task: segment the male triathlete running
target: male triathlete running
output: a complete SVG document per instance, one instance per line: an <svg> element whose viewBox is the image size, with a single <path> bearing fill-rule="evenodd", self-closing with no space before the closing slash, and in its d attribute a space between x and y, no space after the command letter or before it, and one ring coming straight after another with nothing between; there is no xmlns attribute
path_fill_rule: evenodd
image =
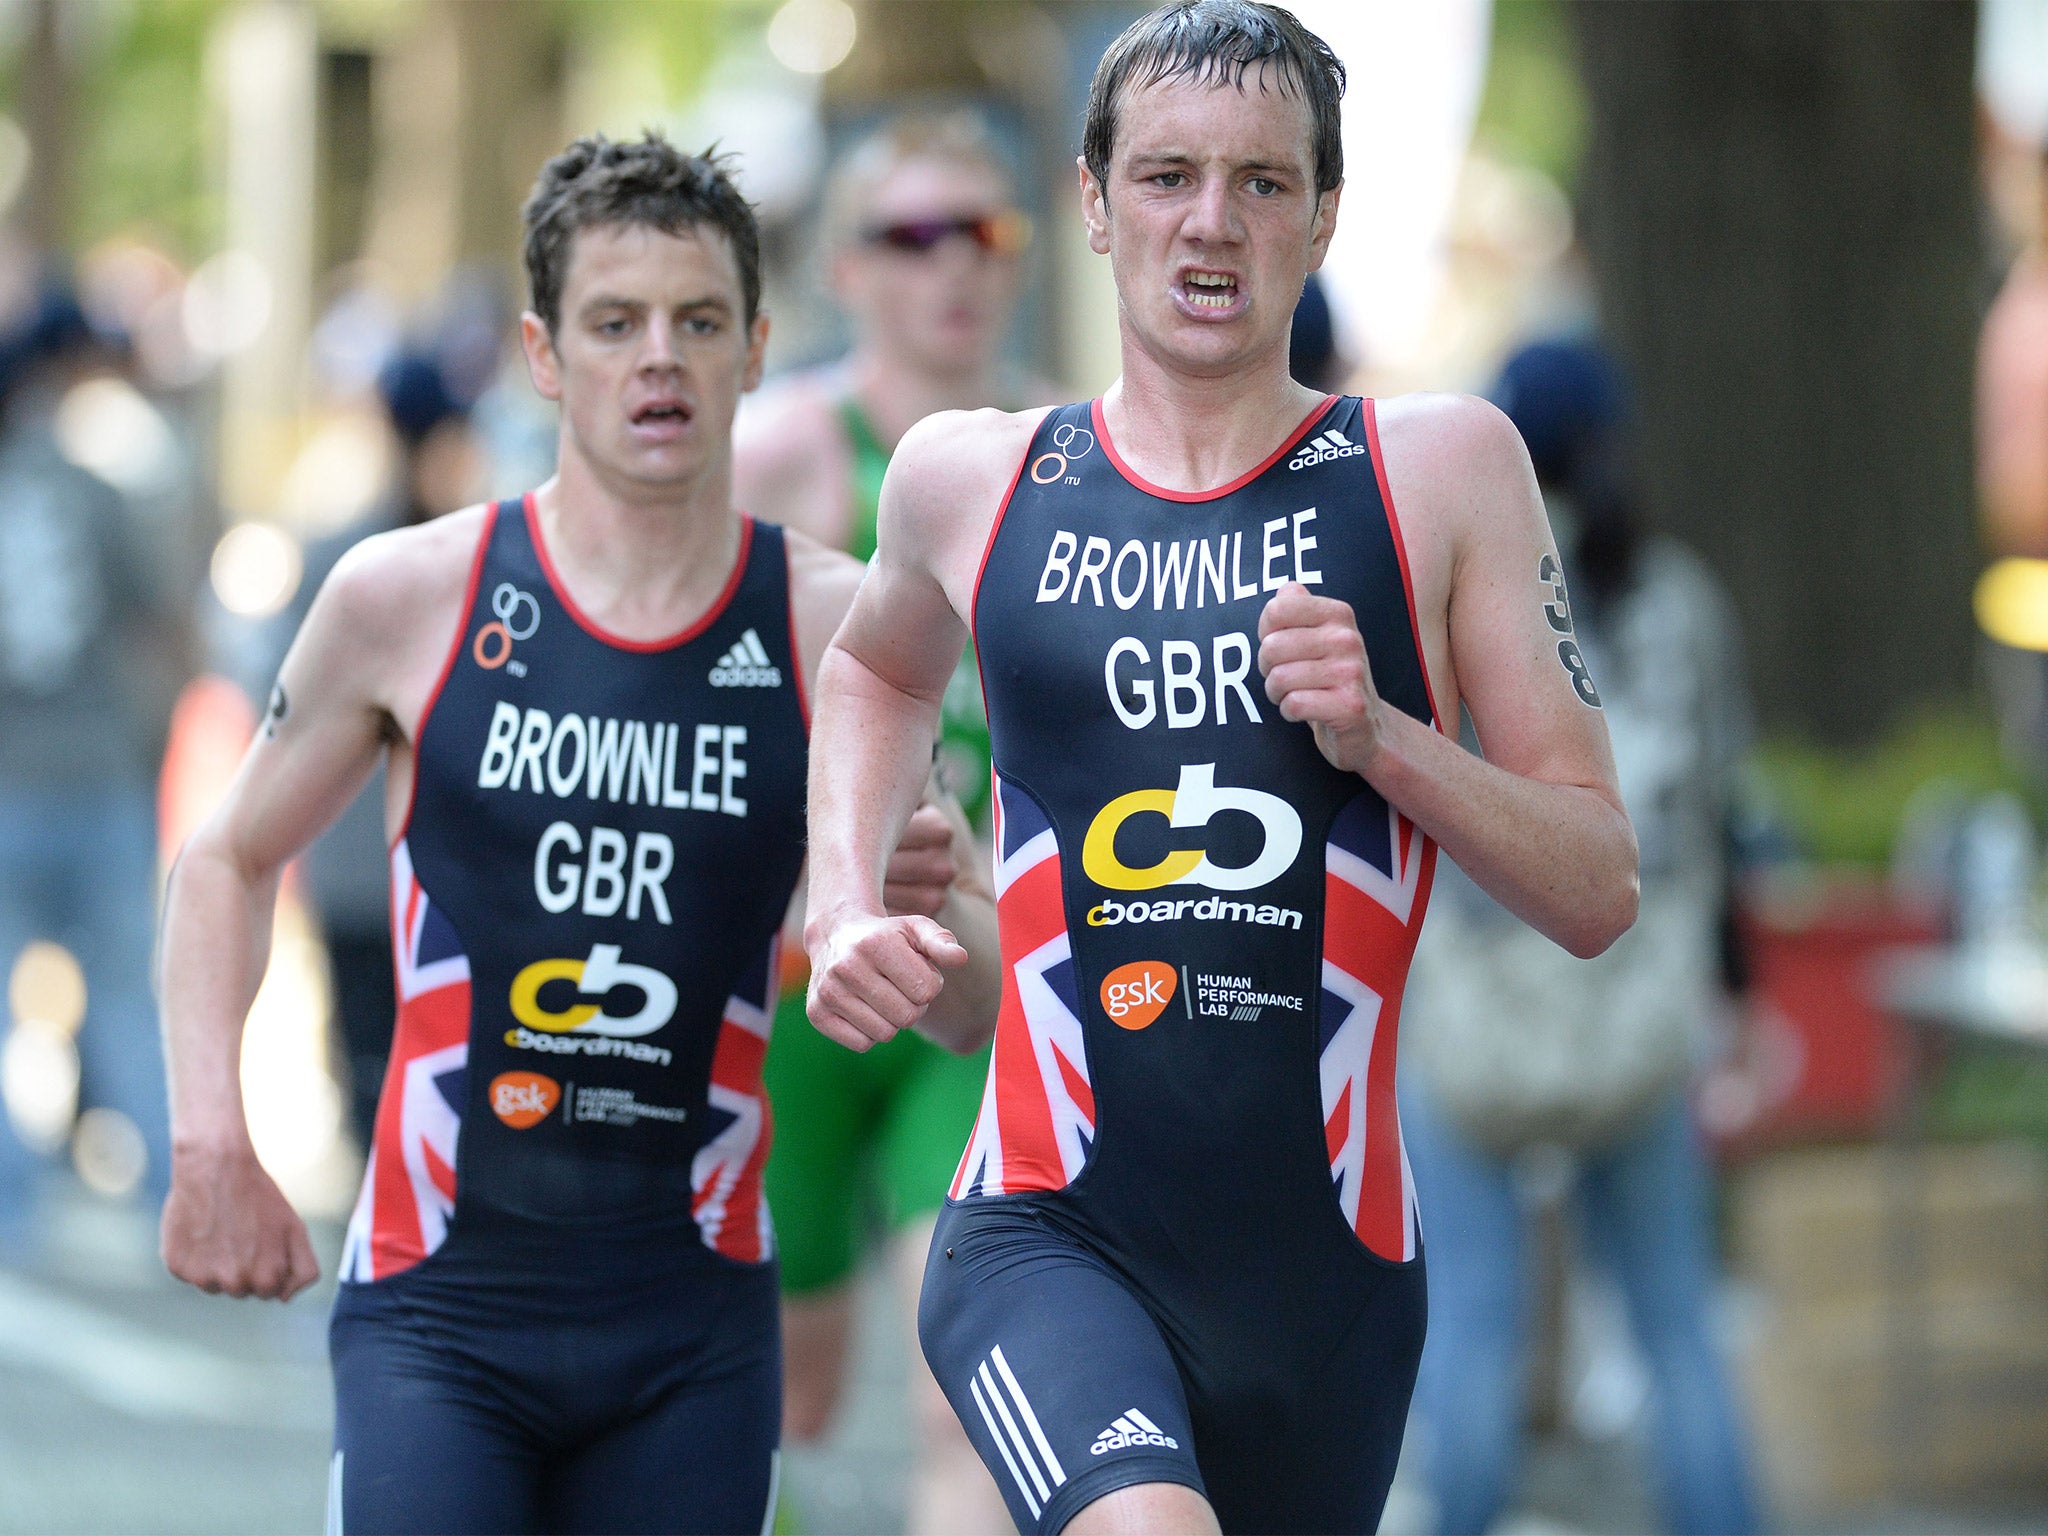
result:
<svg viewBox="0 0 2048 1536"><path fill-rule="evenodd" d="M854 349L836 363L771 382L742 409L735 437L735 492L741 503L865 560L874 552L877 500L891 450L911 424L938 410L1045 403L1056 397L1044 385L1006 373L1000 356L1030 229L992 145L970 115L895 119L857 143L835 168L825 193L822 244L832 290L854 329ZM764 1186L775 1215L784 1303L785 1428L802 1441L827 1431L843 1384L852 1322L852 1284L863 1228L874 1209L892 1232L887 1259L911 1319L932 1227L982 1096L988 1052L958 1057L911 1033L857 1056L812 1030L803 1018L807 972L800 945L785 948L785 987L764 1075L779 1127ZM908 1529L952 1536L1009 1529L1000 1497L920 1357L910 1366L917 1427ZM941 778L982 829L990 791L987 726L972 654L963 656L941 704Z"/></svg>
<svg viewBox="0 0 2048 1536"><path fill-rule="evenodd" d="M1577 954L1601 950L1633 920L1635 848L1527 458L1506 419L1473 399L1320 397L1287 378L1289 314L1331 236L1339 198L1341 64L1285 11L1240 0L1183 0L1136 21L1104 56L1091 92L1080 181L1091 246L1110 257L1119 295L1124 376L1101 400L1039 414L942 415L907 434L884 487L878 557L823 665L812 785L812 1019L856 1050L907 1025L937 974L880 900L884 854L918 798L932 716L968 625L979 649L995 752L1003 996L988 1092L929 1255L920 1327L928 1359L1025 1530L1040 1531L1372 1530L1394 1467L1425 1320L1421 1250L1394 1110L1395 1019L1438 845L1504 904ZM1464 707L1475 721L1486 761L1442 732Z"/></svg>
<svg viewBox="0 0 2048 1536"><path fill-rule="evenodd" d="M262 974L278 874L388 755L399 1010L394 1050L332 1322L337 1417L329 1527L365 1531L757 1530L771 1511L781 1387L772 1237L759 1183L770 1127L759 1076L773 1004L778 932L803 856L807 699L822 651L860 576L858 562L733 510L729 429L740 394L758 380L764 342L754 215L721 166L651 139L578 141L544 167L524 214L532 304L521 333L536 388L560 404L559 473L530 496L371 539L343 559L314 604L229 799L188 844L172 884L163 937L164 1001L174 1096L174 1186L163 1227L171 1271L211 1291L286 1298L317 1277L304 1229L250 1150L236 1066L241 1025ZM894 905L912 910L919 951L944 970L966 962L943 922L992 943L993 912L955 866L942 823L892 866ZM978 1045L986 997L950 984L926 1023L940 1037Z"/></svg>

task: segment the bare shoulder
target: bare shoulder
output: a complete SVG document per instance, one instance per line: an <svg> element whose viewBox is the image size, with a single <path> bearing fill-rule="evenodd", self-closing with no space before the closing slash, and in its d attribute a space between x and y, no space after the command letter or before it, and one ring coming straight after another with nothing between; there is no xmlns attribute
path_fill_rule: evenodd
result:
<svg viewBox="0 0 2048 1536"><path fill-rule="evenodd" d="M385 635L411 630L424 621L439 629L445 627L447 615L466 593L488 509L478 505L428 522L375 535L351 547L336 564L315 605L328 607L332 621L372 634Z"/></svg>
<svg viewBox="0 0 2048 1536"><path fill-rule="evenodd" d="M807 695L813 686L824 653L851 605L867 568L864 563L797 530L785 528L793 638Z"/></svg>
<svg viewBox="0 0 2048 1536"><path fill-rule="evenodd" d="M1390 481L1411 480L1425 493L1423 500L1455 499L1465 487L1481 490L1504 483L1518 485L1528 475L1528 458L1520 437L1509 418L1494 405L1475 396L1443 393L1414 393L1375 402L1379 432Z"/></svg>
<svg viewBox="0 0 2048 1536"><path fill-rule="evenodd" d="M931 498L956 502L956 497L984 492L1000 498L1014 478L1029 442L1051 407L1037 407L1017 413L990 408L936 413L915 424L902 439L891 462L890 478L912 512Z"/></svg>
<svg viewBox="0 0 2048 1536"><path fill-rule="evenodd" d="M866 568L863 562L796 529L785 528L792 604L802 613L831 611L834 626L850 604Z"/></svg>
<svg viewBox="0 0 2048 1536"><path fill-rule="evenodd" d="M736 461L759 472L774 470L796 471L815 461L818 433L837 431L832 405L818 384L805 375L772 382L744 400L733 428Z"/></svg>
<svg viewBox="0 0 2048 1536"><path fill-rule="evenodd" d="M489 513L479 505L425 523L376 535L354 546L339 560L315 600L294 649L299 668L338 681L354 675L352 688L404 723L414 720L453 642Z"/></svg>

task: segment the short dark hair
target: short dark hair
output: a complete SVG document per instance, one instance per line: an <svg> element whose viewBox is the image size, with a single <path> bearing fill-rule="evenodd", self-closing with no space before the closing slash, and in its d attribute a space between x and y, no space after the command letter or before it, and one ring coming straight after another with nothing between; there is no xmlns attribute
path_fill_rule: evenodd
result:
<svg viewBox="0 0 2048 1536"><path fill-rule="evenodd" d="M1175 79L1234 85L1242 92L1247 73L1270 60L1281 92L1300 98L1310 111L1316 193L1334 190L1343 179L1340 106L1347 72L1328 45L1283 8L1250 0L1175 0L1134 21L1107 49L1093 76L1086 113L1082 150L1088 168L1105 190L1122 99L1128 90Z"/></svg>
<svg viewBox="0 0 2048 1536"><path fill-rule="evenodd" d="M707 226L723 232L730 242L742 284L746 324L752 325L760 303L759 228L752 205L740 193L733 177L732 157L709 149L702 155L684 155L656 131L637 140L617 143L598 133L578 139L543 165L522 211L525 259L533 309L553 333L559 321L559 308L576 232L592 227L648 225L672 236Z"/></svg>

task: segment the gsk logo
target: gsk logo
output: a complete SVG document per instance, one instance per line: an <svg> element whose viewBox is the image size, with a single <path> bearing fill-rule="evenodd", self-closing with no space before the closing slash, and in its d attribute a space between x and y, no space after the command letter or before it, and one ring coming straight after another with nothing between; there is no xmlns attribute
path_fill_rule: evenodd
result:
<svg viewBox="0 0 2048 1536"><path fill-rule="evenodd" d="M1299 815L1279 796L1251 789L1219 787L1214 784L1214 764L1182 765L1176 790L1142 789L1117 797L1097 814L1084 837L1083 872L1097 885L1120 891L1151 890L1179 883L1230 891L1252 890L1270 883L1290 868L1301 848L1303 834ZM1143 814L1161 815L1175 829L1202 827L1226 809L1249 813L1261 823L1264 844L1253 862L1236 868L1217 865L1201 849L1175 849L1151 866L1134 870L1123 863L1116 849L1117 834L1128 819Z"/></svg>
<svg viewBox="0 0 2048 1536"><path fill-rule="evenodd" d="M501 1121L515 1129L524 1130L538 1123L548 1115L560 1100L561 1090L556 1081L542 1074L523 1071L509 1071L496 1076L489 1085L489 1102L493 1111Z"/></svg>
<svg viewBox="0 0 2048 1536"><path fill-rule="evenodd" d="M1104 1009L1113 1022L1128 1030L1141 1030L1152 1024L1175 995L1177 975L1173 967L1161 961L1137 961L1120 966L1108 973L1099 991Z"/></svg>
<svg viewBox="0 0 2048 1536"><path fill-rule="evenodd" d="M587 959L545 959L524 967L513 980L509 1001L513 1017L532 1030L553 1034L583 1033L630 1039L649 1034L666 1024L674 1014L678 998L677 986L667 975L648 967L622 963L618 945L594 944ZM642 1005L628 1016L606 1013L602 1005L622 989L639 991ZM579 1000L551 1008L543 998L543 991L555 983L568 983Z"/></svg>
<svg viewBox="0 0 2048 1536"><path fill-rule="evenodd" d="M1333 428L1311 439L1289 462L1289 470L1298 470L1335 459L1362 454L1367 450L1361 445L1351 443L1338 429Z"/></svg>

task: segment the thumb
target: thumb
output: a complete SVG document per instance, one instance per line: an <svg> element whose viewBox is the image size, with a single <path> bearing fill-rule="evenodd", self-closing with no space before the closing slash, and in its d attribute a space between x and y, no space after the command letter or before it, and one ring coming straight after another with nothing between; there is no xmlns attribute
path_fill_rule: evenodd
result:
<svg viewBox="0 0 2048 1536"><path fill-rule="evenodd" d="M928 960L943 969L952 969L964 964L968 958L967 953L950 931L930 918L915 916L908 919L912 941Z"/></svg>

